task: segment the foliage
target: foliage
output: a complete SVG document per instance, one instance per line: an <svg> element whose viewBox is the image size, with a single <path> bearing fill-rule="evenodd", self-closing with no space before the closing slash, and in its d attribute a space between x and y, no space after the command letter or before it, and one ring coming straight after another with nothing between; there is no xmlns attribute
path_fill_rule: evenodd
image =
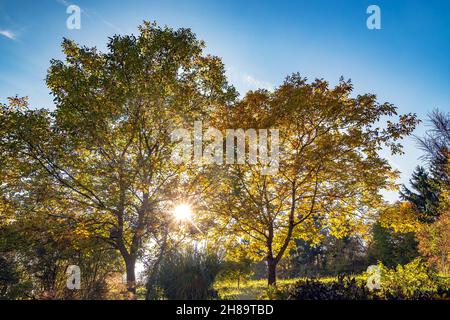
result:
<svg viewBox="0 0 450 320"><path fill-rule="evenodd" d="M403 266L399 265L394 269L389 269L379 262L378 266L381 272L381 289L369 290L366 284L367 274L361 278L357 278L348 276L339 276L337 280L328 281L324 281L320 279L303 279L291 286L287 288L288 299L301 300L383 300L449 299L450 295L450 282L438 276L426 267L426 265L417 258L411 262Z"/></svg>
<svg viewBox="0 0 450 320"><path fill-rule="evenodd" d="M388 227L384 227L378 222L373 225L373 238L368 251L371 260L380 261L385 265L393 268L399 264L406 264L418 256L417 246L417 242L415 238L415 234L411 232L404 233L396 232L392 229Z"/></svg>
<svg viewBox="0 0 450 320"><path fill-rule="evenodd" d="M168 231L171 216L166 214L181 196L180 174L187 168L176 165L170 160L173 144L170 138L171 129L193 123L193 119L206 118L219 105L224 106L236 97L235 90L226 81L223 65L219 58L202 53L204 45L188 28L175 30L146 22L139 29L139 35L114 36L109 39L106 53L99 52L96 48L83 47L66 38L62 44L65 60L52 60L47 77L47 84L51 91L56 105L56 111L27 109L26 99L11 99L10 105L2 105L1 115L2 131L2 151L42 175L50 191L57 194L51 208L64 216L67 207L79 217L89 218L97 236L121 254L126 268L130 295L135 296L135 262L143 253L143 244L150 238L162 239ZM11 194L21 185L9 184ZM35 195L34 189L29 193Z"/></svg>
<svg viewBox="0 0 450 320"><path fill-rule="evenodd" d="M411 202L405 201L398 201L393 204L387 204L381 209L378 217L378 221L382 227L391 229L395 232L400 233L408 233L417 231L421 225L420 218L422 214L416 210L415 206Z"/></svg>
<svg viewBox="0 0 450 320"><path fill-rule="evenodd" d="M271 296L273 295L269 293L266 279L251 279L241 284L238 289L236 281L227 280L218 278L214 285L214 289L217 290L218 295L219 299L230 300L248 300L265 299L269 299L269 295ZM283 295L287 287L295 283L299 278L292 278L290 279L278 279L276 289L273 285L270 292L274 293L278 292Z"/></svg>
<svg viewBox="0 0 450 320"><path fill-rule="evenodd" d="M289 256L290 263L288 277L304 277L335 276L341 274L354 274L359 273L366 269L368 263L367 250L365 245L360 237L352 236L347 236L339 239L339 238L328 236L318 244L312 244L311 242L299 239L294 240L296 247L290 251Z"/></svg>
<svg viewBox="0 0 450 320"><path fill-rule="evenodd" d="M426 133L424 137L418 137L417 139L420 147L425 153L424 158L428 164L433 178L441 184L445 186L450 184L450 174L448 168L449 164L450 142L450 113L437 110L435 110L428 116L431 127Z"/></svg>
<svg viewBox="0 0 450 320"><path fill-rule="evenodd" d="M288 299L293 300L366 300L372 298L372 294L365 284L360 283L354 278L340 276L337 281L327 282L322 282L316 279L307 279L296 283L288 292Z"/></svg>
<svg viewBox="0 0 450 320"><path fill-rule="evenodd" d="M19 264L9 255L2 254L0 257L0 300L6 299L10 300L19 299L27 297L26 293L30 292L32 288L32 283L26 279L21 269Z"/></svg>
<svg viewBox="0 0 450 320"><path fill-rule="evenodd" d="M423 226L417 234L417 236L419 243L419 250L422 256L426 258L430 266L435 268L445 275L450 275L450 210L442 213L436 221L431 224Z"/></svg>
<svg viewBox="0 0 450 320"><path fill-rule="evenodd" d="M233 280L237 282L237 288L239 289L242 282L246 282L251 277L253 273L252 268L253 264L253 260L249 256L247 252L245 247L240 246L235 250L229 250L233 252L227 255L223 263L222 269L218 277L222 280Z"/></svg>
<svg viewBox="0 0 450 320"><path fill-rule="evenodd" d="M429 265L435 268L444 274L449 274L450 247L449 240L450 236L449 232L450 228L449 222L450 184L450 164L448 159L449 155L450 141L450 114L435 110L429 116L429 121L432 127L426 132L424 137L417 139L421 148L425 153L424 158L428 164L429 174L423 167L418 167L414 173L410 182L413 188L416 192L412 192L408 188L403 187L402 197L410 202L415 208L417 219L422 222L417 228L417 237L419 244L418 248L421 254L426 258Z"/></svg>
<svg viewBox="0 0 450 320"><path fill-rule="evenodd" d="M405 201L386 206L379 191L394 188L398 174L378 152L387 147L394 154L402 153L400 140L411 133L419 121L411 114L397 116L396 107L389 103L380 103L374 94L353 96L353 83L341 79L334 88L321 78L311 82L294 73L272 92L261 90L249 92L239 101L235 90L227 81L224 66L219 58L204 54L204 43L189 29L172 29L144 21L138 35L114 36L109 39L106 52L81 46L65 38L62 44L64 60L52 60L46 80L57 106L54 111L30 108L26 97L13 97L0 108L0 299L99 299L124 297L120 273L126 270L128 298L135 298L136 288L135 264L138 259L145 260L149 269L145 298L202 299L217 297L212 285L219 274L222 282L234 280L240 293L242 281L252 275L252 262L266 263L269 288L262 290L262 281L250 283L252 297L287 298L283 285L275 286L279 267L294 268L300 273L313 265L328 275L359 271L366 261L363 245L370 232L370 220L380 214L379 221L373 229L375 257L388 266L407 263L417 254L412 232L417 232L420 252L442 273L448 273L449 257L448 175L449 115L435 110L430 117L433 127L420 142L429 163L428 171L418 166L411 179L412 189L403 188L402 196ZM231 164L220 167L198 163L178 165L170 161L175 145L170 134L174 128L185 127L200 119L224 132L229 128L278 129L280 133L279 168L273 175L264 174L265 164ZM382 266L385 289L381 292L369 292L355 279L339 277L337 281L301 280L294 287L290 297L308 299L425 298L447 290L423 264L415 260L393 271ZM211 239L226 252L226 260L206 250L179 248L187 236L191 240ZM80 266L83 274L82 289L76 293L65 290L65 270L70 263ZM196 217L188 223L177 223L169 213L180 200L196 206Z"/></svg>
<svg viewBox="0 0 450 320"><path fill-rule="evenodd" d="M404 186L402 191L400 194L403 200L408 201L413 204L416 210L422 214L418 217L420 221L429 223L434 221L437 215L437 210L439 199L439 194L438 181L430 177L423 167L418 166L413 173L410 182L412 188L415 192Z"/></svg>
<svg viewBox="0 0 450 320"><path fill-rule="evenodd" d="M379 156L377 151L385 145L395 153L402 152L398 140L411 133L418 121L414 115L402 115L397 123L389 120L384 128L377 127L382 118L396 116L396 108L391 104L377 102L375 95L369 94L352 97L353 85L348 81L341 80L333 89L325 80L316 80L310 83L295 73L273 92L261 90L249 93L231 108L224 110L222 128L274 128L279 130L280 139L279 168L272 176L262 173L263 164L253 165L249 163L225 166L206 210L217 213L222 225L227 227L229 236L247 240L249 250L256 259L265 259L268 264L268 283L273 284L276 280L276 266L293 245L293 239L299 238L318 243L323 236L321 230L328 230L330 235L340 238L348 234L368 234L368 225L365 220L374 214L382 201L379 191L384 188L391 188L397 173L390 167L387 161Z"/></svg>
<svg viewBox="0 0 450 320"><path fill-rule="evenodd" d="M156 285L162 290L163 296L160 298L166 298L172 300L197 300L215 298L216 294L213 288L213 284L221 268L221 260L216 254L197 250L198 249L188 248L183 250L174 251L167 255L163 260L157 276Z"/></svg>
<svg viewBox="0 0 450 320"><path fill-rule="evenodd" d="M399 265L394 269L389 269L379 262L379 266L381 273L381 285L384 296L389 299L430 299L439 294L448 296L450 287L445 283L431 270L427 268L426 264L422 262L420 258L417 258L404 266Z"/></svg>

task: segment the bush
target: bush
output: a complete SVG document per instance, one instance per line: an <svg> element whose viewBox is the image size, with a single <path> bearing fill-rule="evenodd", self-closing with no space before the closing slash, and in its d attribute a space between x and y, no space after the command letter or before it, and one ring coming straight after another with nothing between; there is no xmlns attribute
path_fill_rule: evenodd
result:
<svg viewBox="0 0 450 320"><path fill-rule="evenodd" d="M288 290L288 299L301 300L366 300L370 299L377 300L421 300L444 299L450 299L450 280L447 278L440 277L426 266L420 259L416 259L411 262L403 266L399 265L394 269L389 269L380 263L381 289L370 291L366 285L367 273L361 281L345 276L338 277L338 281L324 282L313 279L302 280L298 282Z"/></svg>
<svg viewBox="0 0 450 320"><path fill-rule="evenodd" d="M279 285L275 286L272 285L262 292L264 293L258 297L258 300L286 300L289 298L288 293L289 291L285 288L287 287L280 287Z"/></svg>
<svg viewBox="0 0 450 320"><path fill-rule="evenodd" d="M0 300L11 300L18 299L27 298L27 293L31 290L32 286L31 282L23 276L23 273L20 269L19 265L10 257L0 255Z"/></svg>
<svg viewBox="0 0 450 320"><path fill-rule="evenodd" d="M423 263L419 257L411 262L403 266L399 265L394 269L390 269L384 266L380 262L379 266L381 273L381 284L383 295L386 299L410 299L414 300L419 299L440 299L449 297L450 289L449 283L445 279L440 277Z"/></svg>
<svg viewBox="0 0 450 320"><path fill-rule="evenodd" d="M164 298L172 300L203 300L218 297L215 291L212 287L214 281L221 268L221 263L219 257L215 254L202 252L192 249L185 250L172 253L163 260L158 273L156 283L156 292L161 292Z"/></svg>
<svg viewBox="0 0 450 320"><path fill-rule="evenodd" d="M401 295L406 297L411 296L417 291L430 292L435 292L437 289L437 284L431 271L423 264L419 258L418 258L403 266L399 265L394 269L389 269L379 262L379 266L381 273L381 285L384 290L398 293Z"/></svg>
<svg viewBox="0 0 450 320"><path fill-rule="evenodd" d="M351 278L348 276L339 276L337 281L329 282L324 282L314 279L308 279L299 281L289 290L288 297L289 300L365 300L373 298L372 294L364 284L358 282L355 278Z"/></svg>

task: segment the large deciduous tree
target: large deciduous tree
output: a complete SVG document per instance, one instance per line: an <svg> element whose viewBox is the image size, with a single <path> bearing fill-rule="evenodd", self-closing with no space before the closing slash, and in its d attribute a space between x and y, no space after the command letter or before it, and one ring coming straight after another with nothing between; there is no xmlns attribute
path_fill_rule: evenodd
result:
<svg viewBox="0 0 450 320"><path fill-rule="evenodd" d="M243 99L224 111L222 128L264 129L269 128L278 129L280 144L278 172L266 176L262 170L264 163L253 165L247 161L243 164L233 164L225 167L220 185L209 201L209 208L227 228L231 237L245 239L254 255L266 259L268 270L268 285L276 284L276 268L285 253L297 237L317 243L323 235L322 229L326 229L328 234L339 238L351 233L368 233L369 224L367 220L383 202L380 193L382 189L391 188L397 173L392 169L387 160L380 157L378 152L385 146L395 153L401 153L401 147L398 140L411 133L418 121L414 115L400 115L398 122L390 120L396 115L396 109L391 103L378 103L374 94L368 94L352 97L352 83L342 80L333 88L325 81L320 79L310 83L295 73L273 92L262 90L248 93Z"/></svg>
<svg viewBox="0 0 450 320"><path fill-rule="evenodd" d="M167 230L168 211L177 198L183 166L175 165L170 159L173 146L170 137L171 129L192 124L194 119L207 119L209 113L219 105L225 105L235 97L234 89L228 85L224 75L224 68L219 58L202 54L204 44L188 29L172 29L145 22L139 29L139 36L114 36L108 40L107 52L103 53L94 48L81 47L66 38L62 44L65 60L52 60L47 79L47 83L54 97L56 108L52 113L42 110L9 112L7 118L16 120L5 133L4 139L13 143L17 156L45 171L49 184L76 216L89 216L98 226L98 237L110 244L120 252L126 267L128 289L131 297L135 297L135 264L147 239L162 230Z"/></svg>

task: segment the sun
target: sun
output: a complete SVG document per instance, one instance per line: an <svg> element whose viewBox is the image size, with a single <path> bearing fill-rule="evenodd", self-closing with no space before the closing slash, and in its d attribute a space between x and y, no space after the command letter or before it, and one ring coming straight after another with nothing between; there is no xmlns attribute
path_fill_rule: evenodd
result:
<svg viewBox="0 0 450 320"><path fill-rule="evenodd" d="M192 217L192 212L190 206L185 204L181 204L181 205L176 206L174 210L174 215L177 221L190 221Z"/></svg>

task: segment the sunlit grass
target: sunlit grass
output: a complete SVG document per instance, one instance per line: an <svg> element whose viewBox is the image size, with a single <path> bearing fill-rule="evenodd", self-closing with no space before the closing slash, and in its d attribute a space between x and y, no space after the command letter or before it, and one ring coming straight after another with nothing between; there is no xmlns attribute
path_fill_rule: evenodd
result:
<svg viewBox="0 0 450 320"><path fill-rule="evenodd" d="M238 289L237 281L233 281L227 280L218 281L214 284L214 288L218 291L219 298L227 300L240 300L247 299L254 300L259 298L264 292L267 288L267 279L262 279L260 280L249 280L242 283L242 281ZM291 279L281 279L277 280L277 287L282 288L293 284L303 278L293 278Z"/></svg>
<svg viewBox="0 0 450 320"><path fill-rule="evenodd" d="M213 288L218 291L219 299L230 300L243 300L247 299L251 300L255 300L261 297L268 288L266 279L261 279L259 280L250 280L240 283L239 288L238 287L237 281L225 280L216 281ZM277 288L283 290L301 280L306 280L306 278L300 278L282 279L277 279ZM323 277L318 279L320 281L326 283L336 281L338 277ZM365 279L363 275L353 275L357 280L362 281Z"/></svg>

